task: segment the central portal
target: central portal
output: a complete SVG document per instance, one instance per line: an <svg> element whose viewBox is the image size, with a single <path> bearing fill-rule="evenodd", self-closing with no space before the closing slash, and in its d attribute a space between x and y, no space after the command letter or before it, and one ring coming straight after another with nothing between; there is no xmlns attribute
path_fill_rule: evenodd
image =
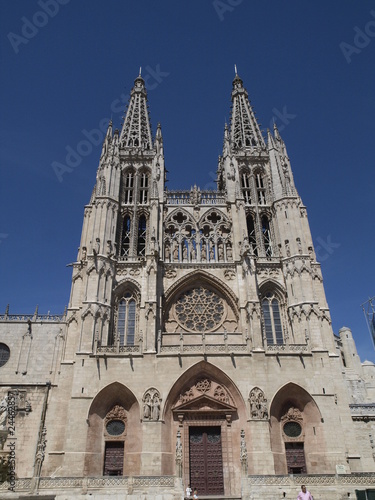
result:
<svg viewBox="0 0 375 500"><path fill-rule="evenodd" d="M223 467L222 452L221 427L207 427L189 426L189 454L190 476L190 484L193 489L197 488L199 495L207 495L211 494L224 495Z"/></svg>

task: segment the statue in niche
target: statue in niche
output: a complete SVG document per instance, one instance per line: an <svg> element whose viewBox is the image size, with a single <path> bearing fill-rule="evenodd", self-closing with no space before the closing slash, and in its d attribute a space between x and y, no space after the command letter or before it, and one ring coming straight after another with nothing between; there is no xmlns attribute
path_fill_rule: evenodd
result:
<svg viewBox="0 0 375 500"><path fill-rule="evenodd" d="M149 420L151 417L151 401L150 394L146 394L143 407L143 417L145 420Z"/></svg>
<svg viewBox="0 0 375 500"><path fill-rule="evenodd" d="M173 251L173 260L176 262L178 262L179 258L178 260L179 254L178 244L176 241Z"/></svg>
<svg viewBox="0 0 375 500"><path fill-rule="evenodd" d="M143 397L143 421L158 421L160 417L160 408L161 400L159 392L155 388L151 388L146 391Z"/></svg>
<svg viewBox="0 0 375 500"><path fill-rule="evenodd" d="M214 245L212 242L210 245L209 255L210 261L214 261L215 257Z"/></svg>
<svg viewBox="0 0 375 500"><path fill-rule="evenodd" d="M250 408L251 418L259 420L264 420L268 419L267 400L264 395L263 391L256 386L250 393L249 401L250 403Z"/></svg>
<svg viewBox="0 0 375 500"><path fill-rule="evenodd" d="M192 242L191 247L190 256L191 260L195 260L196 258L196 250L194 245Z"/></svg>
<svg viewBox="0 0 375 500"><path fill-rule="evenodd" d="M186 242L183 242L183 260L186 261L187 261L187 246Z"/></svg>
<svg viewBox="0 0 375 500"><path fill-rule="evenodd" d="M165 247L165 260L170 260L170 247L169 242L166 242Z"/></svg>
<svg viewBox="0 0 375 500"><path fill-rule="evenodd" d="M159 420L160 412L160 402L159 398L157 394L155 394L153 398L152 405L152 420L157 421Z"/></svg>
<svg viewBox="0 0 375 500"><path fill-rule="evenodd" d="M218 259L219 261L223 261L224 259L224 253L223 244L221 243L219 243L218 248Z"/></svg>
<svg viewBox="0 0 375 500"><path fill-rule="evenodd" d="M233 256L232 255L232 249L231 244L228 244L227 247L227 260L230 261L231 261Z"/></svg>
<svg viewBox="0 0 375 500"><path fill-rule="evenodd" d="M204 240L202 243L201 255L201 259L202 261L206 261L207 255L206 243Z"/></svg>

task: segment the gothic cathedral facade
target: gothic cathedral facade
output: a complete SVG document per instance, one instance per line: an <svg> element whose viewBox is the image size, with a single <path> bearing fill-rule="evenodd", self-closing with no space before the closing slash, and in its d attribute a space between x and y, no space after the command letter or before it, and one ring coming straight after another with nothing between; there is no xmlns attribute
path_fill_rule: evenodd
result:
<svg viewBox="0 0 375 500"><path fill-rule="evenodd" d="M296 498L300 482L307 483L317 499L355 498L355 489L368 489L375 484L374 442L375 412L374 365L360 363L350 329L344 328L334 336L320 268L315 255L306 210L297 191L287 151L276 126L264 139L240 76L234 76L230 127L225 127L223 150L218 162L217 190L168 191L165 186L164 146L160 124L152 137L145 84L141 76L136 77L121 132L110 124L103 144L94 190L84 213L81 241L73 272L69 305L63 317L46 315L12 316L8 310L0 318L1 462L3 470L0 498L22 498L33 493L40 498L112 497L181 499L188 484L202 495L249 499ZM12 466L10 451L14 442L15 470L13 480L3 469Z"/></svg>

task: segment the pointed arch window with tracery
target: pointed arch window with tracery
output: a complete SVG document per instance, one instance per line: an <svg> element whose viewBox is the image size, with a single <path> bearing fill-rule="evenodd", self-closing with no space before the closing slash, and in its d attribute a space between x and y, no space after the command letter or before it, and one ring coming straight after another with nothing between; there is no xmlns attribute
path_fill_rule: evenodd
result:
<svg viewBox="0 0 375 500"><path fill-rule="evenodd" d="M129 171L125 174L124 191L124 203L127 204L132 204L134 201L134 172L130 171Z"/></svg>
<svg viewBox="0 0 375 500"><path fill-rule="evenodd" d="M121 249L120 253L121 257L128 257L130 254L131 229L131 222L130 215L126 214L123 219L123 222L121 238Z"/></svg>
<svg viewBox="0 0 375 500"><path fill-rule="evenodd" d="M264 332L266 341L268 345L276 344L280 345L284 343L282 323L279 301L275 294L268 292L262 300L262 309L264 325Z"/></svg>
<svg viewBox="0 0 375 500"><path fill-rule="evenodd" d="M141 215L139 218L138 225L138 231L137 250L137 254L140 256L145 256L146 247L147 225L147 220L145 215Z"/></svg>
<svg viewBox="0 0 375 500"><path fill-rule="evenodd" d="M117 311L117 338L120 346L130 345L134 345L135 338L136 318L136 299L133 293L127 292L123 296L118 302Z"/></svg>
<svg viewBox="0 0 375 500"><path fill-rule="evenodd" d="M257 245L255 228L254 219L253 217L250 213L247 217L247 227L248 239L251 250L251 253L256 256L258 256L258 252Z"/></svg>
<svg viewBox="0 0 375 500"><path fill-rule="evenodd" d="M139 203L143 205L148 203L149 183L149 178L147 173L143 171L140 175L140 184L139 195L140 193L139 199Z"/></svg>
<svg viewBox="0 0 375 500"><path fill-rule="evenodd" d="M266 189L265 189L263 176L258 172L256 175L256 184L258 203L259 205L263 205L266 204Z"/></svg>
<svg viewBox="0 0 375 500"><path fill-rule="evenodd" d="M251 191L251 177L248 171L243 170L240 176L241 180L241 187L243 195L244 200L246 204L252 204Z"/></svg>
<svg viewBox="0 0 375 500"><path fill-rule="evenodd" d="M261 219L262 231L263 241L264 245L265 253L267 257L272 257L273 253L271 237L270 223L267 215L263 215Z"/></svg>

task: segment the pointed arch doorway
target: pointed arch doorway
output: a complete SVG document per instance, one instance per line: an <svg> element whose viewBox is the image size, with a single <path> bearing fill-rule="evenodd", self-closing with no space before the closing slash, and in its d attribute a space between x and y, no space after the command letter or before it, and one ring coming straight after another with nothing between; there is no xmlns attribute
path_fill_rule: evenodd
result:
<svg viewBox="0 0 375 500"><path fill-rule="evenodd" d="M203 378L198 380L185 391L179 398L172 410L175 420L179 421L183 443L184 456L183 463L183 480L185 484L190 484L191 488L197 488L199 495L226 495L230 490L230 482L231 470L233 466L231 453L232 445L232 419L238 413L234 402L227 389L207 378Z"/></svg>

